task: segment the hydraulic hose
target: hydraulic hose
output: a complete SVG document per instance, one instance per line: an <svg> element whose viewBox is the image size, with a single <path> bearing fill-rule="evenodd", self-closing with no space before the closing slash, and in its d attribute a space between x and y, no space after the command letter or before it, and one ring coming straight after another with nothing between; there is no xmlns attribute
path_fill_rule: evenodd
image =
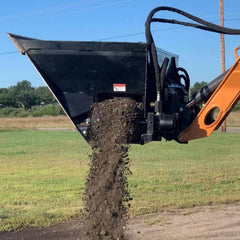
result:
<svg viewBox="0 0 240 240"><path fill-rule="evenodd" d="M192 27L207 31L218 33L236 35L240 35L240 29L234 29L223 27L220 26L204 20L193 15L178 9L172 7L162 6L156 8L151 11L147 18L145 25L145 30L146 40L150 54L150 58L151 58L155 74L156 84L156 88L157 92L161 92L163 90L161 86L160 71L160 66L159 68L157 53L155 44L152 36L150 27L152 22L158 22L176 24L180 24L180 25ZM157 18L153 18L154 14L160 11L170 11L184 16L198 23L195 23L180 21L173 19Z"/></svg>

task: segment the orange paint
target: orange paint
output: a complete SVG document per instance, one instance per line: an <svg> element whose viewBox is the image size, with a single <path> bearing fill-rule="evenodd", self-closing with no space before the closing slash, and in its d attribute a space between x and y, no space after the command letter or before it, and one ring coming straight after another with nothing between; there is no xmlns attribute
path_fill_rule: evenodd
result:
<svg viewBox="0 0 240 240"><path fill-rule="evenodd" d="M237 60L236 61L216 90L214 92L201 110L188 128L184 130L180 133L178 138L180 142L184 142L195 139L206 137L210 135L214 130L217 130L222 123L224 121L231 110L238 101L240 97L240 57L236 54L240 47L235 49L234 53ZM207 118L211 112L215 108L219 110L217 118L211 123L207 123Z"/></svg>

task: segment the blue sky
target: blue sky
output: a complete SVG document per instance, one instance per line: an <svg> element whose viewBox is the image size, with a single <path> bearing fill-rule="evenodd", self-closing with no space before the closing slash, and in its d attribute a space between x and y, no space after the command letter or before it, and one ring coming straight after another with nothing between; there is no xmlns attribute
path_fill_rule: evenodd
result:
<svg viewBox="0 0 240 240"><path fill-rule="evenodd" d="M76 40L93 41L97 40L116 41L145 42L144 27L145 21L148 14L152 9L158 6L170 6L178 8L217 24L219 23L219 0L203 0L199 1L189 0L80 0L43 0L39 1L33 0L1 0L0 19L0 88L11 86L22 80L27 80L31 82L34 87L43 86L44 83L26 56L23 56L16 52L16 48L8 38L5 33L8 32L30 37L46 40ZM179 28L174 25L156 23L152 25L152 30L156 31L154 34L156 45L161 48L179 55L179 65L187 69L190 75L192 85L195 81L210 81L221 73L220 56L220 35L186 27ZM240 0L224 0L225 26L233 28L240 28ZM240 45L240 36L226 36L226 68L230 67L234 62L233 50ZM183 19L172 13L165 13L160 16L172 18Z"/></svg>

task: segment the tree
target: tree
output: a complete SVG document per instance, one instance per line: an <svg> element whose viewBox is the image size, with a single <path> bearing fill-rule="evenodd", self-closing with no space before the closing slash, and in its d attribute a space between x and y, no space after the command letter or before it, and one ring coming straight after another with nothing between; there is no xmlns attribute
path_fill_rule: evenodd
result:
<svg viewBox="0 0 240 240"><path fill-rule="evenodd" d="M39 87L35 89L36 94L38 101L38 105L39 105L43 103L44 105L49 104L55 103L56 102L50 91L47 87Z"/></svg>
<svg viewBox="0 0 240 240"><path fill-rule="evenodd" d="M33 87L32 87L30 82L26 80L21 81L17 82L17 85L9 88L13 88L17 90L18 91L30 91L34 89Z"/></svg>
<svg viewBox="0 0 240 240"><path fill-rule="evenodd" d="M37 98L33 87L32 87L30 82L26 80L22 80L24 81L18 82L16 86L10 87L9 92L13 97L13 98L17 104L18 105L25 109L29 109L37 103Z"/></svg>
<svg viewBox="0 0 240 240"><path fill-rule="evenodd" d="M198 91L208 83L204 81L201 82L195 82L195 85L194 83L193 87L190 88L190 93L191 99L193 97L194 93L196 93Z"/></svg>
<svg viewBox="0 0 240 240"><path fill-rule="evenodd" d="M31 108L32 106L36 105L37 99L36 100L36 95L34 91L35 90L31 90L27 91L26 90L18 92L16 97L17 103L21 106L26 110Z"/></svg>
<svg viewBox="0 0 240 240"><path fill-rule="evenodd" d="M14 107L16 108L21 107L25 109L30 109L32 106L45 104L51 104L56 103L56 101L47 87L40 87L36 88L32 87L30 82L26 80L24 80L19 82L15 85L8 88L0 88L0 107Z"/></svg>
<svg viewBox="0 0 240 240"><path fill-rule="evenodd" d="M15 98L16 97L14 92L9 90L8 88L6 91L0 91L0 107L18 107L18 105Z"/></svg>
<svg viewBox="0 0 240 240"><path fill-rule="evenodd" d="M9 90L6 88L0 88L0 94L5 93Z"/></svg>

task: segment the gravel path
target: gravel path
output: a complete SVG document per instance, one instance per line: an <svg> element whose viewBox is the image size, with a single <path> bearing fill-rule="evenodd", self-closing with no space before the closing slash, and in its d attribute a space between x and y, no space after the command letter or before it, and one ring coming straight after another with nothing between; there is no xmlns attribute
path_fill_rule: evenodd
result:
<svg viewBox="0 0 240 240"><path fill-rule="evenodd" d="M131 240L138 240L142 239L147 240L158 240L162 239L173 240L201 239L216 240L235 240L240 239L240 204L234 205L224 205L209 207L197 207L192 209L182 210L170 213L154 214L137 218L131 221L130 228L128 231Z"/></svg>

